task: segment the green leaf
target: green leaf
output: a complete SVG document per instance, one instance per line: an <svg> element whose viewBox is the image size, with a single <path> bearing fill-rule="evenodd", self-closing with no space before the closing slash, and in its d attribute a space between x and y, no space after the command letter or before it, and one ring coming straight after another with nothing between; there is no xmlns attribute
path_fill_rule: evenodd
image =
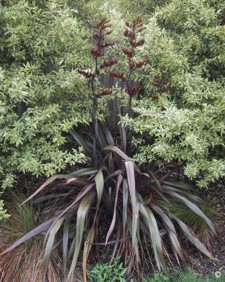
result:
<svg viewBox="0 0 225 282"><path fill-rule="evenodd" d="M109 145L105 147L104 150L114 151L116 153L120 156L126 161L132 161L132 159L126 155L123 151L116 146L112 145Z"/></svg>
<svg viewBox="0 0 225 282"><path fill-rule="evenodd" d="M29 201L30 200L39 193L50 184L57 179L70 179L71 177L70 175L62 174L57 174L59 175L55 175L51 177L42 184L37 190L22 203L22 205Z"/></svg>
<svg viewBox="0 0 225 282"><path fill-rule="evenodd" d="M65 219L65 217L60 218L60 219L53 223L48 232L45 241L46 239L45 253L44 258L45 256L45 266L44 275L46 275L48 269L48 265L50 257L54 247L54 243L56 234L58 231L62 226Z"/></svg>
<svg viewBox="0 0 225 282"><path fill-rule="evenodd" d="M87 143L79 133L74 130L70 129L72 130L69 130L69 132L74 139L78 144L84 148L87 153L91 154L92 150L93 149L89 147Z"/></svg>
<svg viewBox="0 0 225 282"><path fill-rule="evenodd" d="M132 209L132 243L133 249L137 244L137 228L139 217L139 208L136 193L135 174L134 164L133 161L126 161L125 163L127 175L127 179L128 187L130 193Z"/></svg>
<svg viewBox="0 0 225 282"><path fill-rule="evenodd" d="M98 201L98 206L99 206L101 202L102 196L104 189L104 179L102 170L99 170L95 177L95 181L97 193Z"/></svg>
<svg viewBox="0 0 225 282"><path fill-rule="evenodd" d="M177 217L173 216L174 218L180 226L184 233L194 246L198 249L204 254L208 257L213 260L218 260L212 256L212 255L207 249L196 236L191 233L187 225L179 219Z"/></svg>
<svg viewBox="0 0 225 282"><path fill-rule="evenodd" d="M74 273L80 251L84 233L84 228L86 216L89 209L96 194L94 191L92 191L85 195L80 204L77 212L76 227L76 235L74 252L71 264L69 271L68 278L72 278L73 273Z"/></svg>
<svg viewBox="0 0 225 282"><path fill-rule="evenodd" d="M116 186L116 194L114 202L114 208L112 221L106 236L105 243L107 245L108 240L115 226L117 210L118 195L121 184L123 180L123 179L122 175L119 175L117 179Z"/></svg>
<svg viewBox="0 0 225 282"><path fill-rule="evenodd" d="M154 215L151 210L147 207L142 204L144 203L141 203L139 204L140 208L140 212L142 215L151 237L151 241L154 254L156 261L157 266L160 272L161 269L166 272L167 272L167 268L165 262L163 254L162 243L161 237L160 234L158 227L157 221Z"/></svg>

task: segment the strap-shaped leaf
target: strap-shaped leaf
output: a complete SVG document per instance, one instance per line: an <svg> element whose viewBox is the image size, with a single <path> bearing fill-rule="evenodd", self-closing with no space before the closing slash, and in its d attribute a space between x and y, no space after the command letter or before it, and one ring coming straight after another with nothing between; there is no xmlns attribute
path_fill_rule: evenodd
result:
<svg viewBox="0 0 225 282"><path fill-rule="evenodd" d="M122 175L119 175L117 179L116 188L116 194L114 202L114 208L112 221L109 229L106 236L105 244L107 244L109 238L115 226L116 219L117 207L118 197L119 189L121 185L123 179Z"/></svg>
<svg viewBox="0 0 225 282"><path fill-rule="evenodd" d="M92 147L91 149L89 145L88 147L88 144L83 137L74 130L70 129L72 130L69 130L69 132L76 142L81 146L82 146L87 153L91 154L92 150Z"/></svg>
<svg viewBox="0 0 225 282"><path fill-rule="evenodd" d="M177 221L177 222L183 231L184 233L194 246L198 249L204 254L208 257L213 260L218 260L212 256L212 255L207 249L204 245L196 236L191 233L187 225L182 221L175 216L172 217Z"/></svg>
<svg viewBox="0 0 225 282"><path fill-rule="evenodd" d="M106 150L113 151L119 155L126 161L132 161L132 159L126 155L123 151L116 146L112 145L109 145L105 147L104 150Z"/></svg>
<svg viewBox="0 0 225 282"><path fill-rule="evenodd" d="M152 208L161 218L164 224L164 225L168 232L171 242L174 252L178 254L180 258L184 261L185 259L183 255L182 248L180 244L176 230L172 221L171 220L160 207L154 204L150 203L150 204Z"/></svg>
<svg viewBox="0 0 225 282"><path fill-rule="evenodd" d="M29 201L30 200L45 188L50 184L57 179L70 179L71 177L71 175L65 174L57 174L59 175L55 175L51 177L42 184L37 190L22 203L22 205Z"/></svg>
<svg viewBox="0 0 225 282"><path fill-rule="evenodd" d="M95 216L93 224L87 236L86 240L84 244L83 255L82 262L82 266L84 282L88 281L87 280L87 262L90 251L94 240L95 234L95 232L96 216Z"/></svg>
<svg viewBox="0 0 225 282"><path fill-rule="evenodd" d="M89 168L84 168L77 170L74 172L70 173L70 176L80 177L83 176L90 176L97 173L98 170L91 167L90 168L88 167Z"/></svg>
<svg viewBox="0 0 225 282"><path fill-rule="evenodd" d="M132 243L133 249L137 244L137 226L139 218L139 210L136 193L135 174L134 164L133 161L126 161L125 164L126 168L127 176L128 187L131 199L132 211Z"/></svg>
<svg viewBox="0 0 225 282"><path fill-rule="evenodd" d="M105 123L101 122L100 123L102 130L103 131L108 144L110 145L114 145L114 140L112 135L109 129Z"/></svg>
<svg viewBox="0 0 225 282"><path fill-rule="evenodd" d="M66 271L68 258L69 240L69 232L71 221L71 216L68 216L64 222L63 231L62 245L63 259L63 268L64 276L66 275Z"/></svg>
<svg viewBox="0 0 225 282"><path fill-rule="evenodd" d="M91 192L85 195L80 204L77 212L76 225L76 235L74 252L70 268L68 276L68 279L72 278L77 262L81 247L82 239L83 241L84 229L85 221L87 213L91 205L96 194L95 191L91 191Z"/></svg>
<svg viewBox="0 0 225 282"><path fill-rule="evenodd" d="M101 201L104 188L104 179L102 170L100 169L96 175L95 178L96 189L97 193L98 201L98 206L99 206Z"/></svg>
<svg viewBox="0 0 225 282"><path fill-rule="evenodd" d="M0 256L1 256L11 251L23 243L36 235L41 233L46 230L50 228L55 219L55 217L52 217L33 229L29 232L23 236L15 242L9 247L0 254Z"/></svg>
<svg viewBox="0 0 225 282"><path fill-rule="evenodd" d="M45 267L44 268L44 276L46 275L48 267L49 260L53 249L54 247L54 243L56 234L60 228L63 224L63 222L65 219L65 217L62 217L56 222L52 225L48 234L48 238L46 240L47 242L45 248L45 253L44 258L45 256L44 263Z"/></svg>
<svg viewBox="0 0 225 282"><path fill-rule="evenodd" d="M160 272L161 268L164 272L167 272L167 269L164 258L162 244L161 240L160 231L159 232L157 221L153 213L148 207L143 205L144 204L140 202L140 212L142 215L149 232L151 239L152 246L154 254L156 261L157 266Z"/></svg>
<svg viewBox="0 0 225 282"><path fill-rule="evenodd" d="M197 205L189 200L183 196L182 196L175 192L170 192L170 195L179 200L187 206L195 213L203 219L204 219L207 224L214 233L216 234L216 231L214 226L210 219L205 215Z"/></svg>
<svg viewBox="0 0 225 282"><path fill-rule="evenodd" d="M129 197L128 186L127 179L123 179L123 237L125 237L125 232L127 223L128 215L128 195Z"/></svg>

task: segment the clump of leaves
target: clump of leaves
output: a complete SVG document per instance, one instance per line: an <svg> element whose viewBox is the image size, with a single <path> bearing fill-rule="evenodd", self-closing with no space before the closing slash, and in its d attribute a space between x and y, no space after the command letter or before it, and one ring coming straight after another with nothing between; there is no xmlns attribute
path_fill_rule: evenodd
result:
<svg viewBox="0 0 225 282"><path fill-rule="evenodd" d="M108 282L112 281L119 282L126 282L125 278L124 277L126 270L123 266L122 263L119 263L119 257L115 258L111 264L107 263L97 264L90 272L90 277L92 282Z"/></svg>
<svg viewBox="0 0 225 282"><path fill-rule="evenodd" d="M198 205L199 201L187 185L180 183L160 182L151 171L140 169L131 158L135 153L130 146L132 133L121 124L120 118L125 115L132 116L132 101L137 98L140 91L140 85L135 80L133 74L146 64L146 60L142 58L136 58L140 46L144 44L141 34L143 27L142 19L138 18L126 26L124 34L128 46L122 47L123 71L117 65L117 59L108 56L107 51L113 46L114 42L108 40L107 36L112 32L108 20L104 19L97 25L93 37L96 44L90 51L95 61L95 66L93 70L79 69L78 72L88 80L88 85L93 98L92 119L92 125L81 130L75 129L70 130L71 135L78 145L82 146L86 152L87 158L86 166L68 174L62 174L51 176L26 202L41 192L41 195L33 201L41 206L47 206L51 214L50 218L26 234L3 252L5 254L14 249L29 238L47 230L45 241L45 273L47 273L49 264L52 254L55 249L61 250L64 275L65 280L72 278L79 260L82 260L82 268L85 282L87 279L87 261L94 246L99 257L98 246L111 247L111 259L118 256L122 258L128 274L136 272L140 277L145 263L154 262L159 271L167 271L166 257L172 265L172 254L178 263L187 257L181 245L178 229L203 253L212 259L213 257L187 224L172 211L169 204L180 203L204 220L212 231L215 232L212 222L202 211ZM102 109L99 105L105 102L106 109L108 104L104 97L113 96L114 115L118 119L117 130L113 127L110 119L100 119ZM124 86L119 94L118 90L105 88L101 83L101 77L105 73L121 81Z"/></svg>

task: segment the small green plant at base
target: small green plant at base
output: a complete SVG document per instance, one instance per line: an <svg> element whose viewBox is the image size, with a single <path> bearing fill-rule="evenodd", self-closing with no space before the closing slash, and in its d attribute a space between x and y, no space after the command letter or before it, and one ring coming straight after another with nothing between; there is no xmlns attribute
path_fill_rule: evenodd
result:
<svg viewBox="0 0 225 282"><path fill-rule="evenodd" d="M107 263L105 263L97 264L90 272L90 274L91 282L111 282L115 281L120 282L126 282L126 281L124 277L126 270L127 269L123 267L122 263L119 263L119 257L115 258L111 264Z"/></svg>

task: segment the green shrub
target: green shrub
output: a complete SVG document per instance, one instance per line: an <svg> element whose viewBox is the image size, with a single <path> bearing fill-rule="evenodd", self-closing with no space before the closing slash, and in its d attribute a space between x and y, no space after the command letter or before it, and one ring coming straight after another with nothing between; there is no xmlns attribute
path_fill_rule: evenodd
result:
<svg viewBox="0 0 225 282"><path fill-rule="evenodd" d="M17 172L31 173L36 176L43 175L51 175L67 166L84 162L85 156L81 148L68 145L71 141L67 133L72 126L87 124L90 122L90 116L87 110L90 99L84 90L81 96L80 91L85 87L84 82L74 69L88 62L88 42L85 38L88 33L84 26L82 26L73 10L59 1L45 1L42 6L36 5L34 1L8 1L4 4L0 4L1 12L1 42L0 59L1 63L0 74L0 123L1 127L0 138L0 178L3 188L11 186ZM85 97L86 104L81 104Z"/></svg>
<svg viewBox="0 0 225 282"><path fill-rule="evenodd" d="M173 162L180 165L185 175L190 179L195 179L200 187L206 187L210 182L215 181L225 176L224 143L224 120L225 116L224 105L224 88L225 82L224 75L225 63L224 26L217 10L207 4L207 1L186 1L184 6L181 1L174 0L158 9L156 14L149 21L146 27L149 32L145 33L146 45L141 52L147 58L148 63L139 78L143 85L145 92L141 100L133 102L133 108L136 117L123 117L124 124L136 132L132 142L137 149L136 160L142 163L156 162L162 167ZM225 7L219 11L223 13Z"/></svg>

